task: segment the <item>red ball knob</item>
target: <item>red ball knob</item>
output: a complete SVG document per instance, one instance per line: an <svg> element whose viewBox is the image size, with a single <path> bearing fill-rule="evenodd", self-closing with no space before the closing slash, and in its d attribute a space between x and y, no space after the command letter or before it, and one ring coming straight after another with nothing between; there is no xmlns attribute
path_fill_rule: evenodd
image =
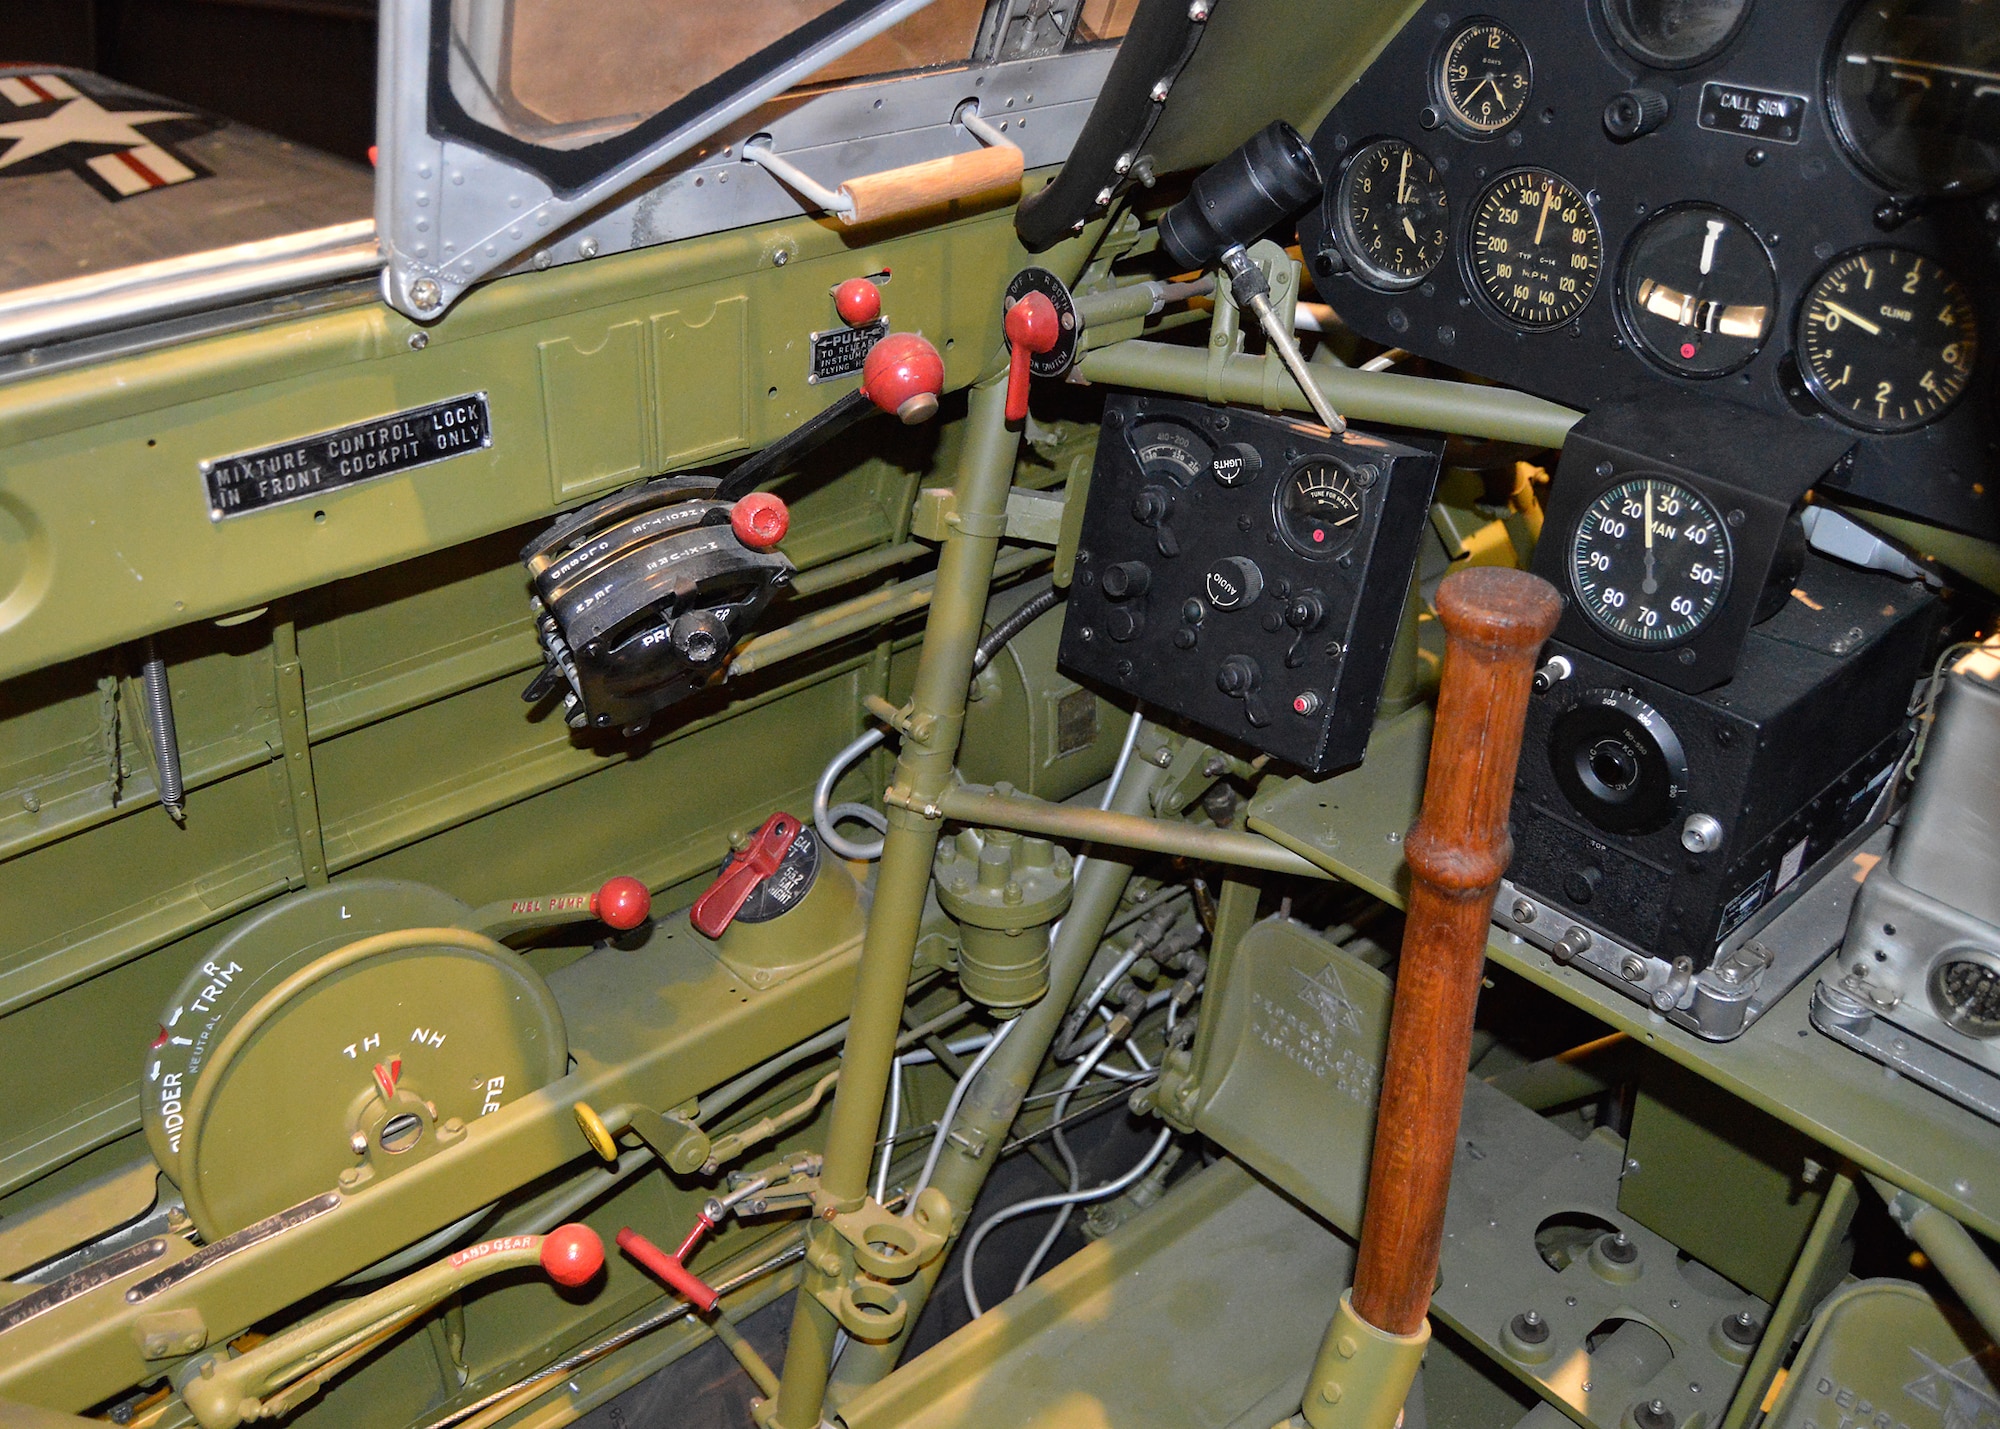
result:
<svg viewBox="0 0 2000 1429"><path fill-rule="evenodd" d="M565 1287L576 1288L586 1284L598 1274L605 1262L605 1250L599 1236L586 1225L571 1223L559 1227L544 1237L540 1253L540 1265L553 1281Z"/></svg>
<svg viewBox="0 0 2000 1429"><path fill-rule="evenodd" d="M851 326L859 326L875 321L882 313L881 291L869 278L852 278L841 283L835 290L834 299L836 310L840 318Z"/></svg>
<svg viewBox="0 0 2000 1429"><path fill-rule="evenodd" d="M917 424L935 414L944 383L944 364L935 346L917 334L899 333L886 336L873 347L865 360L861 392L880 409L894 414L907 424Z"/></svg>
<svg viewBox="0 0 2000 1429"><path fill-rule="evenodd" d="M782 542L789 529L789 511L782 499L772 493L756 492L739 499L731 510L731 526L740 542L751 550L766 551Z"/></svg>
<svg viewBox="0 0 2000 1429"><path fill-rule="evenodd" d="M607 881L591 897L591 913L612 928L623 931L635 928L646 920L650 913L651 900L649 890L640 880L629 876L618 876Z"/></svg>

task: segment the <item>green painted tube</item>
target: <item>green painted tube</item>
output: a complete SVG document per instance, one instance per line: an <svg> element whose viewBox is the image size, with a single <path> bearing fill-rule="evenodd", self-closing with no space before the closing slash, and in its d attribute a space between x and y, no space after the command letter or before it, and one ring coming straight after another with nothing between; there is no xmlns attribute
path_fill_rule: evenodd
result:
<svg viewBox="0 0 2000 1429"><path fill-rule="evenodd" d="M953 1125L959 1135L948 1141L929 1183L948 1196L957 1218L954 1235L963 1230L964 1221L997 1160L1005 1138L1063 1022L1130 880L1134 865L1091 856L1078 872L1071 903L1050 946L1050 988L1042 999L1021 1013L1018 1023L967 1092ZM909 1318L901 1334L882 1342L853 1341L844 1353L828 1397L833 1406L892 1372L948 1258L942 1255L924 1267L903 1291L910 1305ZM1113 795L1110 809L1129 816L1143 813L1166 771L1138 756L1136 751Z"/></svg>
<svg viewBox="0 0 2000 1429"><path fill-rule="evenodd" d="M904 739L893 782L923 801L934 801L951 783L981 622L997 557L1020 436L1005 420L1005 383L995 380L973 390L955 496L960 520L942 549L912 696L910 734ZM859 967L840 1083L831 1110L821 1187L835 1205L851 1209L864 1200L905 997L941 821L892 807ZM815 1429L820 1422L836 1323L815 1293L838 1288L842 1248L832 1227L821 1224L813 1232L773 1417L777 1429Z"/></svg>
<svg viewBox="0 0 2000 1429"><path fill-rule="evenodd" d="M1312 364L1314 382L1342 415L1350 419L1517 442L1538 447L1560 447L1582 413L1509 389ZM1203 349L1132 340L1084 354L1077 370L1089 381L1285 411L1309 412L1309 406L1290 373L1274 358L1237 354L1216 357Z"/></svg>
<svg viewBox="0 0 2000 1429"><path fill-rule="evenodd" d="M1099 842L1324 880L1332 877L1325 870L1261 835L1199 827L1188 823L1092 809L1003 794L975 787L959 787L944 792L934 803L946 818L968 823L1017 830L1047 837Z"/></svg>
<svg viewBox="0 0 2000 1429"><path fill-rule="evenodd" d="M1768 1388L1792 1342L1817 1302L1818 1293L1830 1288L1819 1284L1827 1261L1846 1236L1860 1197L1854 1181L1846 1174L1836 1171L1814 1222L1719 1428L1742 1429L1759 1409Z"/></svg>
<svg viewBox="0 0 2000 1429"><path fill-rule="evenodd" d="M1872 1174L1869 1179L1884 1199L1892 1217L1925 1254L1988 1334L2000 1341L2000 1273L1960 1222L1926 1201Z"/></svg>

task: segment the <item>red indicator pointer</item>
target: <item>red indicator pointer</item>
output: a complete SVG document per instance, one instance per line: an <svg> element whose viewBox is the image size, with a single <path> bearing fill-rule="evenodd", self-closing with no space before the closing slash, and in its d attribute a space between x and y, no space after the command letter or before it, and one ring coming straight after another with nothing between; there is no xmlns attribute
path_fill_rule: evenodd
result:
<svg viewBox="0 0 2000 1429"><path fill-rule="evenodd" d="M799 820L782 812L771 815L745 850L731 858L713 884L697 899L690 912L690 920L695 928L711 939L719 938L760 882L774 874L802 829Z"/></svg>
<svg viewBox="0 0 2000 1429"><path fill-rule="evenodd" d="M402 1069L402 1058L394 1057L386 1064L377 1063L373 1068L374 1079L384 1101L387 1102L393 1100Z"/></svg>
<svg viewBox="0 0 2000 1429"><path fill-rule="evenodd" d="M1008 387L1005 414L1009 422L1022 421L1027 415L1031 357L1052 351L1061 337L1059 314L1053 302L1045 293L1029 292L1009 308L1004 319L1004 332L1011 349Z"/></svg>

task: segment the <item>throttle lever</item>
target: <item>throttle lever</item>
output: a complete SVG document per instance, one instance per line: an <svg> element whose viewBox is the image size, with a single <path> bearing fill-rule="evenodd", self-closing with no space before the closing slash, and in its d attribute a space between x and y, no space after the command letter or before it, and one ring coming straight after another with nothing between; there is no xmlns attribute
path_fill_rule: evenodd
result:
<svg viewBox="0 0 2000 1429"><path fill-rule="evenodd" d="M759 884L777 871L802 829L801 821L781 811L770 817L742 851L734 855L711 886L697 899L690 912L692 926L709 938L718 940Z"/></svg>

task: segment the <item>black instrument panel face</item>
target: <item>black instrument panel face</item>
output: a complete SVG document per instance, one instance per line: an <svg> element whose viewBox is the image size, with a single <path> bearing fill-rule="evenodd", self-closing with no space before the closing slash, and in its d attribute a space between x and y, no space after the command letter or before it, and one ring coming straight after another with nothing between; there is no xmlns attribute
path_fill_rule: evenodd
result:
<svg viewBox="0 0 2000 1429"><path fill-rule="evenodd" d="M1867 506L2000 541L2000 31L1982 0L1743 0L1693 7L1654 0L1483 0L1473 9L1433 3L1418 12L1328 116L1312 140L1327 197L1299 223L1304 255L1323 299L1367 338L1579 408L1666 391L1698 392L1858 441L1852 460L1824 481Z"/></svg>

